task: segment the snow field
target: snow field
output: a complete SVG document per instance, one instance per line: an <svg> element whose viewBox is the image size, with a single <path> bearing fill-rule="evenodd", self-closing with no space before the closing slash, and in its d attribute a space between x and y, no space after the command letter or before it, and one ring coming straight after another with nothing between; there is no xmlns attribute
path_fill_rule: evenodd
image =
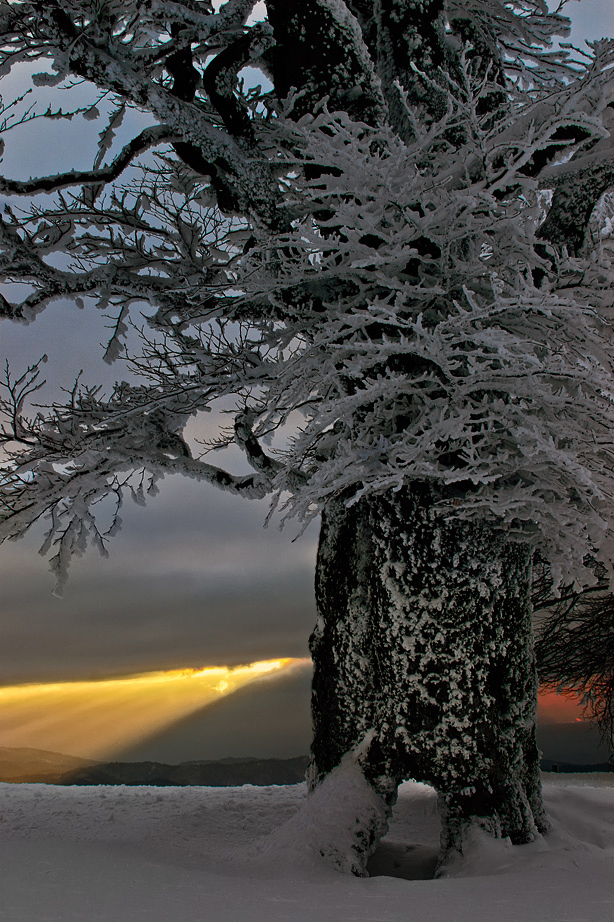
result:
<svg viewBox="0 0 614 922"><path fill-rule="evenodd" d="M551 834L530 846L516 847L476 836L470 854L444 879L402 879L392 876L427 877L433 870L439 832L435 793L424 784L404 783L388 834L370 865L374 877L361 879L341 875L302 852L300 839L306 828L299 813L306 796L305 786L220 788L76 787L0 784L0 919L4 922L284 922L492 922L611 922L614 918L614 789L612 775L549 776L545 782L545 801L554 826Z"/></svg>

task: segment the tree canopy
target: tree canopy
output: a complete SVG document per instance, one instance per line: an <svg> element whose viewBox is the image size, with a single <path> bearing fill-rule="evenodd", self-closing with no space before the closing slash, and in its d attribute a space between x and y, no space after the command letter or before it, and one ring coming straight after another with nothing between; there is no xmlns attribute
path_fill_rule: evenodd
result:
<svg viewBox="0 0 614 922"><path fill-rule="evenodd" d="M304 519L318 513L329 499L346 494L349 502L417 480L438 484L448 517L499 523L511 535L534 544L551 564L557 581L590 578L587 555L613 557L611 520L614 404L611 334L613 277L609 199L602 197L612 183L613 42L601 42L579 55L552 45L569 23L539 0L367 4L362 2L266 3L266 18L255 17L251 0L230 0L216 10L204 0L1 3L2 73L22 67L33 83L28 97L4 102L3 135L25 118L97 118L102 126L90 169L0 182L5 204L0 230L0 272L5 283L26 282L26 297L10 301L10 285L0 304L1 317L28 324L58 297L102 308L114 323L104 358L128 358L131 374L109 394L79 380L66 403L28 415L28 399L42 382L42 365L6 377L1 535L18 536L42 516L50 518L47 547L61 579L71 553L93 540L103 551L113 530L99 526L95 513L102 496L142 498L166 472L176 471L249 496L271 495ZM189 418L221 405L231 416L207 450L238 443L255 472L232 476L184 436ZM68 88L79 80L100 90L97 104L75 113ZM57 106L37 110L36 87L58 86ZM126 349L131 325L139 330L140 351ZM130 134L135 117L146 112L151 124ZM245 79L245 66L258 68L260 85Z"/></svg>

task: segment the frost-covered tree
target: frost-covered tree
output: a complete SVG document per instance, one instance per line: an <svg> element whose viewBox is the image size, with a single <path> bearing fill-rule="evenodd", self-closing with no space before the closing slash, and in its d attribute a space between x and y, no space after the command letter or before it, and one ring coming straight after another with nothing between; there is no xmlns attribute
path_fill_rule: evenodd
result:
<svg viewBox="0 0 614 922"><path fill-rule="evenodd" d="M109 394L78 382L65 404L28 416L28 400L41 381L40 365L6 379L1 536L19 536L42 517L49 521L45 547L61 583L71 555L91 542L104 551L119 518L105 530L97 513L105 496L120 505L126 493L141 502L167 472L177 472L247 497L268 496L285 517L322 517L316 579L318 621L310 642L314 660L311 810L326 813L326 794L346 796L347 829L322 822L314 845L339 867L362 874L404 777L431 782L440 793L443 859L462 848L473 825L523 844L548 828L541 801L535 733L536 681L530 603L533 558L538 555L549 586L589 584L614 554L611 515L614 407L611 218L602 198L614 181L610 130L614 117L614 46L606 40L577 55L552 44L569 22L540 0L266 0L231 0L218 7L205 0L4 0L0 5L3 73L22 67L34 88L24 102L5 101L4 134L23 117L79 117L59 93L77 80L100 89L99 102L81 113L102 123L92 168L3 182L0 270L4 280L30 286L21 300L10 300L10 284L0 305L2 317L29 324L54 299L72 297L113 317L106 359L128 359L130 374ZM221 407L232 424L199 448L190 438L189 420ZM238 476L212 462L230 443L240 447L254 472ZM36 92L56 84L59 104L36 113ZM262 88L246 77L248 65L260 69Z"/></svg>

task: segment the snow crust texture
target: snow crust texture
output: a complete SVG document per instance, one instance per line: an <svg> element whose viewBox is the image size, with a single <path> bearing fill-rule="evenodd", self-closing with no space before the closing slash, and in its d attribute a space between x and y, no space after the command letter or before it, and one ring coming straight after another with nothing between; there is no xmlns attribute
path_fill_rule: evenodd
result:
<svg viewBox="0 0 614 922"><path fill-rule="evenodd" d="M410 919L419 922L544 922L611 922L614 911L614 888L611 871L614 854L614 788L611 774L547 778L544 793L554 830L547 838L519 847L477 836L471 850L446 879L400 879L394 875L428 874L428 853L436 850L440 830L434 790L414 782L403 783L387 836L371 863L378 876L364 879L339 874L323 862L304 861L288 832L306 798L306 786L242 788L55 787L48 785L0 785L0 919L4 922L163 922L244 922L400 922ZM288 847L286 860L280 861L280 851L262 844L281 841L285 834Z"/></svg>

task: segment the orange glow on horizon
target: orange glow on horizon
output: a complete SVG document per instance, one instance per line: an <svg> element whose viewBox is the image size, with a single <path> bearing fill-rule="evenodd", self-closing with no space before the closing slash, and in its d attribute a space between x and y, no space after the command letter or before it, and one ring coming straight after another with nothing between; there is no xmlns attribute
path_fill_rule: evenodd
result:
<svg viewBox="0 0 614 922"><path fill-rule="evenodd" d="M583 706L579 697L571 694L561 694L555 691L545 691L539 691L537 715L539 723L547 724L560 723L570 723L582 721Z"/></svg>
<svg viewBox="0 0 614 922"><path fill-rule="evenodd" d="M161 671L104 680L47 683L0 687L0 746L44 749L91 759L107 759L128 744L145 738L248 684L307 662L300 659L284 658L235 667L215 667Z"/></svg>

